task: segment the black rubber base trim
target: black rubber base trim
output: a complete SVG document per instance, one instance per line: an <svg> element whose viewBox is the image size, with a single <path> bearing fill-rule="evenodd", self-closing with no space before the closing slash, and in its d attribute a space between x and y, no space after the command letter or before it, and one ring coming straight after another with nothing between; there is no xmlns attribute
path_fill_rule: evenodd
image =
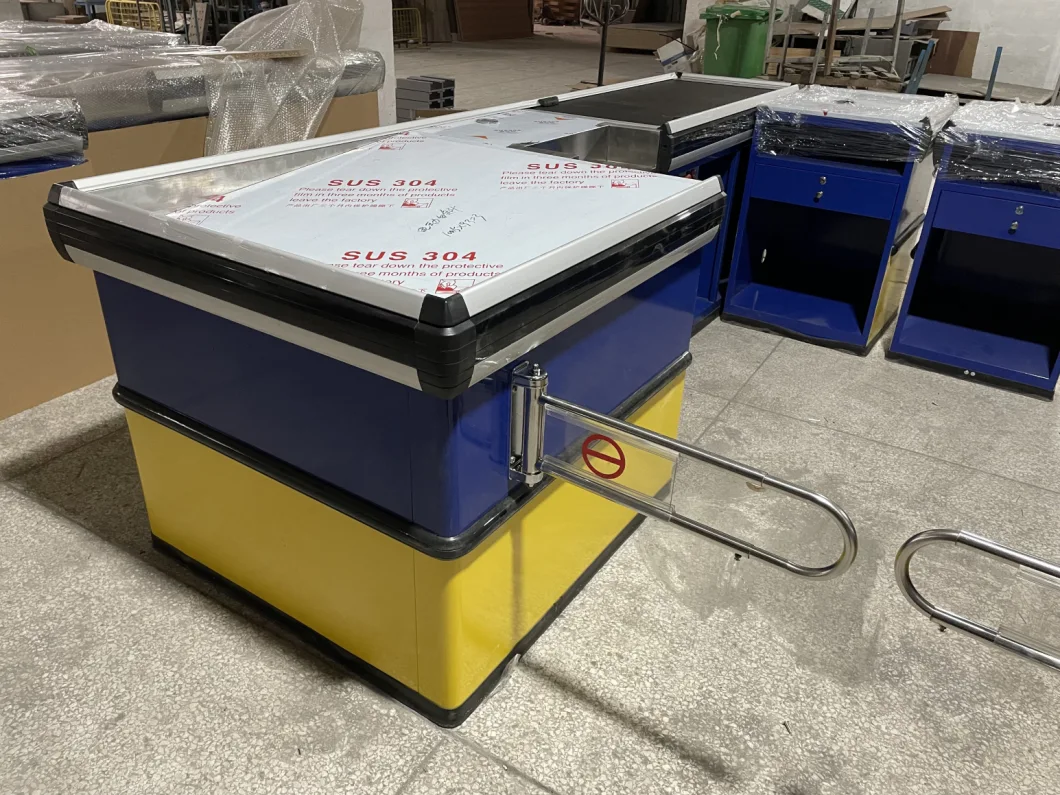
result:
<svg viewBox="0 0 1060 795"><path fill-rule="evenodd" d="M952 376L965 381L983 384L1008 391L1044 399L1050 401L1054 400L1054 391L1024 384L1006 379L976 372L975 378L965 374L965 369L928 360L907 354L893 352L888 348L885 352L886 358L926 370Z"/></svg>
<svg viewBox="0 0 1060 795"><path fill-rule="evenodd" d="M876 335L868 340L865 346L814 337L796 332L781 326L732 314L722 309L722 319L726 322L752 328L767 330L776 334L810 344L833 349L846 351L864 357L868 355L893 322L897 314L886 322Z"/></svg>
<svg viewBox="0 0 1060 795"><path fill-rule="evenodd" d="M175 547L152 534L152 543L156 549L180 562L203 579L218 585L238 600L250 606L285 627L301 640L374 688L408 706L443 728L453 728L460 725L488 697L503 678L511 661L526 653L535 642L643 522L644 516L638 516L621 531L560 598L516 645L465 702L453 710L441 707L379 669L361 659L262 599L185 554Z"/></svg>
<svg viewBox="0 0 1060 795"><path fill-rule="evenodd" d="M448 560L459 558L471 552L553 479L547 477L533 487L521 486L512 492L489 512L457 536L449 537L440 536L410 521L273 456L213 429L119 384L113 389L114 398L121 406L201 444L392 538L434 558ZM664 388L691 364L691 355L686 352L616 408L612 415L621 419L629 416Z"/></svg>
<svg viewBox="0 0 1060 795"><path fill-rule="evenodd" d="M721 312L721 306L715 307L715 309L699 318L694 323L692 329L692 336L696 335L712 322L720 316Z"/></svg>

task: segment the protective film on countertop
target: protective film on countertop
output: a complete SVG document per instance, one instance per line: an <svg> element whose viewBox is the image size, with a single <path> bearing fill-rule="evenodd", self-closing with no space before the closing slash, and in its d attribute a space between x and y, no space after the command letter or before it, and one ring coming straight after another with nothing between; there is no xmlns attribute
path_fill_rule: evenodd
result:
<svg viewBox="0 0 1060 795"><path fill-rule="evenodd" d="M650 173L508 149L463 144L412 132L387 138L231 192L170 212L167 217L319 263L323 267L384 281L417 292L443 295L465 290L691 188L695 183Z"/></svg>

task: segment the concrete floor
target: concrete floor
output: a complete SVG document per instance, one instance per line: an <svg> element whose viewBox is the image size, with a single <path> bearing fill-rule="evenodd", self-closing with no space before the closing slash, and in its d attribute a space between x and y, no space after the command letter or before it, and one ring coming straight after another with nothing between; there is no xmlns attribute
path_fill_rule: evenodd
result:
<svg viewBox="0 0 1060 795"><path fill-rule="evenodd" d="M1056 405L884 361L881 346L864 359L716 321L694 339L681 436L830 494L850 512L862 535L862 553L855 567L839 582L806 584L754 564L733 564L727 554L667 526L647 525L610 562L513 671L510 680L457 731L443 731L342 673L312 652L153 552L128 436L106 380L0 423L0 714L0 791L7 793L436 793L880 793L1048 793L1060 778L1060 677L953 633L941 634L903 602L892 580L891 558L904 537L928 527L964 527L1060 561L1060 448ZM822 550L797 550L790 537L806 539L806 518L778 503L764 503L744 485L690 470L679 474L678 501L701 518L811 558ZM918 572L927 595L993 620L1033 605L1033 593L1007 603L1014 576L960 557L927 559Z"/></svg>
<svg viewBox="0 0 1060 795"><path fill-rule="evenodd" d="M647 524L608 564L520 663L504 686L457 731L440 730L338 670L254 612L216 592L153 552L128 435L106 380L0 423L0 793L483 793L671 793L948 795L1056 792L1060 774L1060 677L953 633L942 634L904 602L892 580L891 560L902 539L927 527L961 527L1060 561L1060 417L1057 405L887 362L881 345L865 359L716 321L694 339L680 436L829 494L848 510L862 535L862 553L855 567L839 581L808 584L743 561L665 525ZM454 45L398 55L400 71L455 75L464 108L556 92L592 73L593 48L537 39L512 45ZM801 557L828 554L809 517L736 481L681 468L676 501L699 517ZM996 622L1060 615L1051 591L1014 590L1015 574L960 555L928 557L916 571L928 596ZM626 78L651 72L650 58L614 59Z"/></svg>
<svg viewBox="0 0 1060 795"><path fill-rule="evenodd" d="M428 48L399 48L394 52L398 78L424 74L452 78L456 81L456 108L473 109L566 93L583 80L595 82L598 73L599 37L589 28L537 26L537 36L525 39L432 45ZM615 52L607 54L605 80L617 82L655 75L661 72L655 55L629 52Z"/></svg>

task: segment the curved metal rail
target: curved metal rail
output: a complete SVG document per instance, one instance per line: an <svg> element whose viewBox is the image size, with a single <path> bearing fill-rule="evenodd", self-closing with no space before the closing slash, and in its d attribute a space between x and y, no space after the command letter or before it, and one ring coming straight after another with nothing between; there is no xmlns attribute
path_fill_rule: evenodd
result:
<svg viewBox="0 0 1060 795"><path fill-rule="evenodd" d="M821 508L840 529L843 549L835 561L824 567L812 567L799 564L690 518L641 499L626 491L619 491L586 473L575 473L550 466L546 459L541 468L548 474L560 477L608 499L625 505L641 513L678 526L746 555L802 577L824 579L839 576L853 564L858 550L857 534L852 522L846 513L825 496L772 476L751 467L643 428L588 409L576 404L542 393L538 398L541 404L670 450L745 478L762 488L770 488Z"/></svg>
<svg viewBox="0 0 1060 795"><path fill-rule="evenodd" d="M981 640L998 646L1010 652L1060 671L1060 657L1051 652L1004 636L1000 628L992 628L935 606L919 592L911 580L910 565L914 556L925 547L937 543L950 543L971 548L1014 567L1024 567L1060 580L1060 567L968 532L936 529L915 534L900 547L895 560L895 576L899 587L908 601L941 627L951 627Z"/></svg>

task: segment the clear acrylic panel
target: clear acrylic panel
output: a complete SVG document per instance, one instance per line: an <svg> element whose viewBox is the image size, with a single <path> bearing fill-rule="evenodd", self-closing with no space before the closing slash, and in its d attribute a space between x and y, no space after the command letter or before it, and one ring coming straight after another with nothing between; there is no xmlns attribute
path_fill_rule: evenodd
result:
<svg viewBox="0 0 1060 795"><path fill-rule="evenodd" d="M671 513L671 487L679 456L675 452L616 430L546 405L545 444L545 461L557 470L582 478L589 476L601 488L610 489L649 503L661 512Z"/></svg>
<svg viewBox="0 0 1060 795"><path fill-rule="evenodd" d="M1055 578L1021 566L1018 571L999 631L1001 637L1043 650L1060 657L1060 582Z"/></svg>

